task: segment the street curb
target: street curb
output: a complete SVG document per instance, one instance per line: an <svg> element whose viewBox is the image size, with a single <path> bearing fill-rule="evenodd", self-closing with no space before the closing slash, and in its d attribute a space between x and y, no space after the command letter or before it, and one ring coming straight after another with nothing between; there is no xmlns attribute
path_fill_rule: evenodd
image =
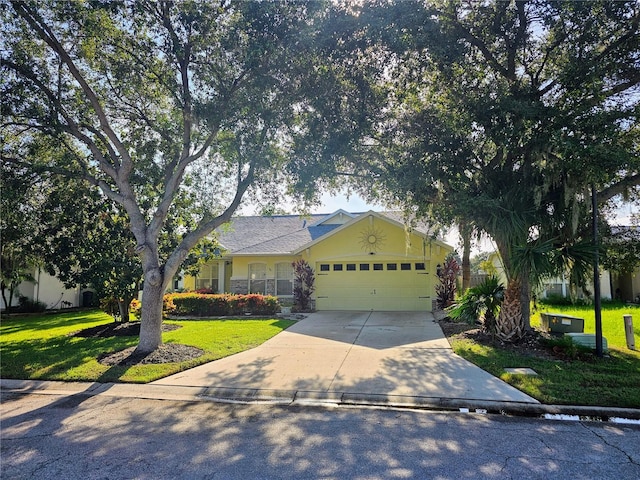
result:
<svg viewBox="0 0 640 480"><path fill-rule="evenodd" d="M112 383L43 381L0 379L0 391L9 393L20 394L105 396L111 397L185 401L203 401L246 404L261 403L300 406L361 406L477 413L488 413L519 416L538 417L546 415L559 416L574 416L580 419L607 420L613 417L640 421L640 409L595 406L555 405L535 403L500 401L478 399L448 398L340 392L273 390L246 388L224 388Z"/></svg>

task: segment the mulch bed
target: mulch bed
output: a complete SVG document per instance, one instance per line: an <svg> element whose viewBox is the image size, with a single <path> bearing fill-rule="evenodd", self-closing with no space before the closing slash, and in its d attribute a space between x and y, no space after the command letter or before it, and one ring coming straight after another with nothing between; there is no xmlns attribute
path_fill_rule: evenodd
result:
<svg viewBox="0 0 640 480"><path fill-rule="evenodd" d="M114 353L101 356L97 360L102 364L112 366L116 365L123 366L128 366L144 364L178 363L194 359L199 357L205 353L204 351L192 346L170 343L160 345L156 350L149 354L142 354L134 352L136 347L132 347Z"/></svg>
<svg viewBox="0 0 640 480"><path fill-rule="evenodd" d="M125 322L121 323L115 322L110 323L89 328L71 334L71 336L86 338L99 338L119 336L136 336L140 334L140 322ZM162 323L162 331L166 332L182 328L180 325Z"/></svg>
<svg viewBox="0 0 640 480"><path fill-rule="evenodd" d="M532 330L526 333L522 339L516 342L503 342L483 332L479 325L472 325L462 322L458 322L452 321L449 317L439 318L438 322L448 340L457 339L467 339L479 344L490 346L537 358L548 360L568 360L566 352L561 347L548 345L547 341L552 337L537 330Z"/></svg>
<svg viewBox="0 0 640 480"><path fill-rule="evenodd" d="M204 354L204 350L191 346L166 342L150 354L142 354L135 351L136 347L131 347L123 350L98 357L98 361L102 364L110 366L128 366L146 364L179 363L197 358ZM74 332L71 336L86 338L99 338L123 336L138 336L140 332L140 322L129 322L119 323L114 322ZM180 325L162 323L162 331L167 332L182 328Z"/></svg>

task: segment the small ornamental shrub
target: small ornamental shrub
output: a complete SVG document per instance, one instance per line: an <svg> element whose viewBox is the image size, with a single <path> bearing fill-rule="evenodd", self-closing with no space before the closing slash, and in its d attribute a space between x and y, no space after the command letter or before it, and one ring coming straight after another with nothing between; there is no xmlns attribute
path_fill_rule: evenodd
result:
<svg viewBox="0 0 640 480"><path fill-rule="evenodd" d="M253 294L246 295L226 294L204 294L193 292L185 292L183 293L171 293L164 296L163 308L164 313L168 315L201 317L212 316L220 316L243 315L249 313L253 315L274 315L280 308L276 297Z"/></svg>
<svg viewBox="0 0 640 480"><path fill-rule="evenodd" d="M175 295L175 293L171 295L164 295L163 300L163 312L166 314L173 314L175 311L175 304L173 303L173 299L172 295Z"/></svg>
<svg viewBox="0 0 640 480"><path fill-rule="evenodd" d="M132 313L137 320L141 320L141 309L142 305L140 301L136 299L135 299L131 301L129 308L130 313Z"/></svg>
<svg viewBox="0 0 640 480"><path fill-rule="evenodd" d="M18 310L23 313L35 313L44 312L47 308L47 304L43 302L31 299L25 296L19 296L19 305Z"/></svg>
<svg viewBox="0 0 640 480"><path fill-rule="evenodd" d="M439 309L444 309L453 304L456 290L456 282L458 274L461 268L458 262L453 254L449 254L445 259L444 264L438 269L437 274L440 283L435 287L436 293L436 304Z"/></svg>
<svg viewBox="0 0 640 480"><path fill-rule="evenodd" d="M117 321L120 315L119 307L117 298L111 297L105 297L100 299L100 306L101 310L110 315Z"/></svg>
<svg viewBox="0 0 640 480"><path fill-rule="evenodd" d="M218 293L214 290L210 288L200 288L202 289L198 289L194 290L195 293L202 294L214 294Z"/></svg>
<svg viewBox="0 0 640 480"><path fill-rule="evenodd" d="M447 310L451 318L472 324L478 321L482 322L484 331L489 334L496 335L496 319L499 313L502 302L504 299L504 287L496 276L489 276L478 285L467 290L458 303L451 306Z"/></svg>
<svg viewBox="0 0 640 480"><path fill-rule="evenodd" d="M293 262L292 264L294 272L294 306L297 311L305 312L311 310L311 297L315 288L314 282L315 282L314 272L311 266L305 260L301 259Z"/></svg>
<svg viewBox="0 0 640 480"><path fill-rule="evenodd" d="M112 296L108 296L100 299L100 308L106 313L112 316L115 322L128 322L129 320L130 308L133 301L129 302L125 299L120 298L116 298Z"/></svg>

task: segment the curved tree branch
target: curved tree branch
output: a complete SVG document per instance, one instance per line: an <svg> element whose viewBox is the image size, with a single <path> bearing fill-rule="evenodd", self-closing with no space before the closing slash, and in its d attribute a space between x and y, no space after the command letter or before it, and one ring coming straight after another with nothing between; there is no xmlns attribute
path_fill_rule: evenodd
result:
<svg viewBox="0 0 640 480"><path fill-rule="evenodd" d="M635 174L624 178L612 185L603 189L602 191L598 192L597 198L599 203L605 203L610 200L614 197L618 195L624 194L629 188L640 186L640 174Z"/></svg>

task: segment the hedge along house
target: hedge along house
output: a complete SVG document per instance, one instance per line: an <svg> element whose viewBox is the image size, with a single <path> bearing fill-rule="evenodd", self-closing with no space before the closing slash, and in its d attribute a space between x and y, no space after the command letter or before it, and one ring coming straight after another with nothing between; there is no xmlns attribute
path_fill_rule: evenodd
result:
<svg viewBox="0 0 640 480"><path fill-rule="evenodd" d="M355 214L339 210L330 215L314 215L304 218L294 215L234 218L227 228L218 232L220 243L224 251L220 258L210 262L203 267L197 277L185 277L184 284L186 289L209 288L217 292L242 293L257 293L278 296L281 301L293 300L293 261L304 258L315 271L315 309L325 310L432 311L435 303L436 268L453 249L448 245L432 237L426 227L407 228L398 212L368 212Z"/></svg>

